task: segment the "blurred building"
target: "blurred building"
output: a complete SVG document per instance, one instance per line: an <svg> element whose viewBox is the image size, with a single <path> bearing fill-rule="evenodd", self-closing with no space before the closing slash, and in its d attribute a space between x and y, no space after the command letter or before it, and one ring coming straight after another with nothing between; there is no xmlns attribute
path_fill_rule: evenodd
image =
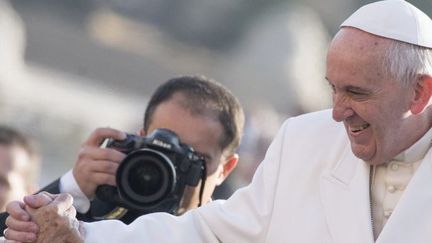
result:
<svg viewBox="0 0 432 243"><path fill-rule="evenodd" d="M246 33L226 59L220 62L219 75L223 75L225 80L231 80L231 87L244 103L249 105L248 110L262 103L273 106L279 112L288 116L330 107L330 93L324 78L325 72L325 54L329 39L327 32L318 14L312 9L303 5L286 3L276 6L263 13L260 17L255 19ZM297 23L302 23L301 28Z"/></svg>

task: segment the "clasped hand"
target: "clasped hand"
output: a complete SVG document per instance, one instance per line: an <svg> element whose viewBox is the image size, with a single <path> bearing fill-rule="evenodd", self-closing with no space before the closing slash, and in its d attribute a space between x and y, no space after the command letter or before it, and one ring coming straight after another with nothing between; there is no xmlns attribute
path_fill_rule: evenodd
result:
<svg viewBox="0 0 432 243"><path fill-rule="evenodd" d="M6 239L5 243L27 242L46 243L66 242L69 243L83 243L83 231L80 222L75 218L76 214L75 208L72 206L73 200L69 194L63 194L53 195L46 192L42 192L38 194L26 196L23 202L16 201L12 202L7 205L7 211L10 215L6 221L7 228L4 233Z"/></svg>

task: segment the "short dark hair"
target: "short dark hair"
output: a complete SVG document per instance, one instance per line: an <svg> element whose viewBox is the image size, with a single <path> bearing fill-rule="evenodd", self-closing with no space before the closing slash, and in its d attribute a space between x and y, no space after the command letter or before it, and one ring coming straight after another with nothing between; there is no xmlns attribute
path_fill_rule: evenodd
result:
<svg viewBox="0 0 432 243"><path fill-rule="evenodd" d="M29 185L37 183L37 179L39 172L38 167L39 169L39 152L35 142L31 137L24 134L18 130L8 126L4 125L0 125L0 145L7 146L18 147L23 149L29 157L31 163L26 166L24 174L25 172L25 177L28 181Z"/></svg>
<svg viewBox="0 0 432 243"><path fill-rule="evenodd" d="M144 116L144 121L143 128L147 132L155 111L158 105L171 99L173 95L179 93L184 94L185 100L185 108L189 110L192 114L216 116L223 128L225 133L221 139L220 144L222 151L227 151L230 153L234 153L240 143L242 135L245 117L243 109L238 100L229 90L219 83L202 75L195 76L183 76L171 79L158 87L151 97L147 106Z"/></svg>

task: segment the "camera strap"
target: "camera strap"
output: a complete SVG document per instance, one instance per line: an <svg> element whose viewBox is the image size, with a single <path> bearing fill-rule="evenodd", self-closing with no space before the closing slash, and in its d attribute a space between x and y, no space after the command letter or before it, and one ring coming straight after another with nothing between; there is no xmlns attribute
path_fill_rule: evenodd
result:
<svg viewBox="0 0 432 243"><path fill-rule="evenodd" d="M205 160L203 164L202 162L201 179L201 185L199 195L199 202L198 207L200 207L202 205L203 201L203 195L205 186L205 182L207 177L206 162Z"/></svg>

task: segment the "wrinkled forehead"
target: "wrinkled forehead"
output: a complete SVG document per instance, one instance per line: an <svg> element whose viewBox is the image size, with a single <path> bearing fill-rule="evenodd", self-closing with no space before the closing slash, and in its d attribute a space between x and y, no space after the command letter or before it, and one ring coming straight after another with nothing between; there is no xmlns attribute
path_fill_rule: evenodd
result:
<svg viewBox="0 0 432 243"><path fill-rule="evenodd" d="M361 80L374 85L380 80L392 80L392 76L390 76L387 67L387 51L392 40L385 39L354 28L342 28L336 35L331 44L327 55L326 76L329 81L334 82L344 80L345 86L349 83L352 85L357 84Z"/></svg>
<svg viewBox="0 0 432 243"><path fill-rule="evenodd" d="M344 63L356 63L356 65L361 65L365 68L369 68L371 64L373 66L378 65L384 54L385 49L388 44L383 38L377 37L357 29L351 28L342 28L335 36L329 47L327 55L327 68L335 68L334 64L340 65Z"/></svg>
<svg viewBox="0 0 432 243"><path fill-rule="evenodd" d="M365 54L369 52L374 53L378 52L383 53L389 46L394 40L392 40L369 33L356 28L350 27L342 27L336 34L331 43L329 50L334 51L357 51L361 52Z"/></svg>
<svg viewBox="0 0 432 243"><path fill-rule="evenodd" d="M343 27L335 36L330 45L327 57L327 61L332 58L336 57L347 62L357 62L362 65L367 69L383 71L386 69L389 51L392 50L395 40L390 39L374 35L352 27Z"/></svg>

